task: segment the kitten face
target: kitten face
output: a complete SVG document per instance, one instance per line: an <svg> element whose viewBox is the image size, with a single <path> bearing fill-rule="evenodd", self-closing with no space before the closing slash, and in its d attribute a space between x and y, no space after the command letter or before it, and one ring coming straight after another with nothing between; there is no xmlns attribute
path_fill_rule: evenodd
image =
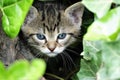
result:
<svg viewBox="0 0 120 80"><path fill-rule="evenodd" d="M34 8L32 7L29 13L27 18L26 19L26 23L23 25L22 30L23 34L27 37L29 37L28 40L29 45L35 48L41 52L42 55L42 53L44 54L51 57L51 56L55 56L60 53L62 53L65 49L65 48L71 44L76 40L75 36L78 36L81 24L81 19L83 12L83 5L80 3L76 3L68 8L64 11L65 10L58 10L57 7L52 6L43 7L46 9L38 11Z"/></svg>
<svg viewBox="0 0 120 80"><path fill-rule="evenodd" d="M32 36L32 39L36 42L38 43L36 44L40 44L36 46L35 44L34 48L35 47L41 51L43 53L47 54L49 56L54 56L60 53L71 43L72 43L73 40L74 42L74 38L70 37L72 36L67 33L63 32L59 32L59 34L56 30L56 32L49 33L45 32L47 33L38 33Z"/></svg>

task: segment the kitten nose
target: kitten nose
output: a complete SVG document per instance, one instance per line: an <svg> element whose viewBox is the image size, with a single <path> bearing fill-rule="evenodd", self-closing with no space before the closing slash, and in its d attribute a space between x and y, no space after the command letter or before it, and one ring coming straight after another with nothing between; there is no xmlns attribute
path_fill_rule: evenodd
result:
<svg viewBox="0 0 120 80"><path fill-rule="evenodd" d="M52 52L53 52L55 48L49 48L48 46L48 49Z"/></svg>
<svg viewBox="0 0 120 80"><path fill-rule="evenodd" d="M47 43L48 50L49 49L52 53L54 51L56 47L56 43L53 41L51 41Z"/></svg>

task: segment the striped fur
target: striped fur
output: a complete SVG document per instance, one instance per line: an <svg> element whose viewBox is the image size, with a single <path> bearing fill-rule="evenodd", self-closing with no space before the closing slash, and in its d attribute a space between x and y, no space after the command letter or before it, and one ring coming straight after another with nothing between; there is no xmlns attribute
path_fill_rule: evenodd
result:
<svg viewBox="0 0 120 80"><path fill-rule="evenodd" d="M45 3L40 5L36 5L36 6L31 8L30 12L29 12L25 22L22 28L22 31L24 35L27 39L30 46L37 50L38 50L39 54L43 55L44 54L48 56L56 56L58 54L62 53L68 46L76 41L76 38L79 34L82 18L83 10L83 5L79 2L67 8L60 4L56 3ZM64 33L66 34L66 37L63 39L58 39L59 34L61 34ZM37 34L41 34L45 36L45 39L43 40L38 39Z"/></svg>

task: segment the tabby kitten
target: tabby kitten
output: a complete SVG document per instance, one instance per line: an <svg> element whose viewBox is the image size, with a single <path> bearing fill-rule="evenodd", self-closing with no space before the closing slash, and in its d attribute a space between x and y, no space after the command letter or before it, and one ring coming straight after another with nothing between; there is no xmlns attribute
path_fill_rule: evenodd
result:
<svg viewBox="0 0 120 80"><path fill-rule="evenodd" d="M35 52L39 54L44 56L53 57L57 56L57 55L62 53L66 48L77 40L76 37L78 37L78 36L80 32L79 32L81 28L80 26L81 26L83 11L84 10L83 5L79 2L77 3L76 3L64 10L64 9L60 4L59 6L54 4L50 4L48 3L39 5L38 9L34 8L36 7L31 7L30 12L29 12L24 24L22 28L22 31L25 38L27 38L28 45L30 45L32 50L35 50L32 52Z"/></svg>
<svg viewBox="0 0 120 80"><path fill-rule="evenodd" d="M65 80L70 80L71 76L75 74L80 68L80 60L81 58L80 53L82 50L82 39L78 39L78 38L80 34L82 18L84 8L82 4L79 2L74 4L69 7L57 1L59 1L60 0L56 0L51 2L50 1L44 2L38 1L37 3L33 4L34 6L33 8L32 6L28 14L22 27L21 31L19 35L19 38L17 50L17 56L20 56L16 59L23 58L30 60L36 58L42 58L46 61L47 67L46 71L44 76L45 76L46 79L51 80L60 80L58 77L62 78ZM53 74L51 75L48 74ZM56 77L57 75L57 79L56 78Z"/></svg>

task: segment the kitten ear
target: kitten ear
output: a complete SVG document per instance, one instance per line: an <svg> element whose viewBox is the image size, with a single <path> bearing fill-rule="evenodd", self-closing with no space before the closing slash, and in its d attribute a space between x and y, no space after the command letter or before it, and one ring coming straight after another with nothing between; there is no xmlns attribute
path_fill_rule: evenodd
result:
<svg viewBox="0 0 120 80"><path fill-rule="evenodd" d="M25 19L23 26L24 26L28 24L38 16L38 12L36 8L32 6L31 7Z"/></svg>
<svg viewBox="0 0 120 80"><path fill-rule="evenodd" d="M79 26L79 28L80 28L82 20L83 13L84 11L84 7L82 3L80 2L78 2L69 7L65 10L65 14L70 21L71 22L75 25Z"/></svg>

